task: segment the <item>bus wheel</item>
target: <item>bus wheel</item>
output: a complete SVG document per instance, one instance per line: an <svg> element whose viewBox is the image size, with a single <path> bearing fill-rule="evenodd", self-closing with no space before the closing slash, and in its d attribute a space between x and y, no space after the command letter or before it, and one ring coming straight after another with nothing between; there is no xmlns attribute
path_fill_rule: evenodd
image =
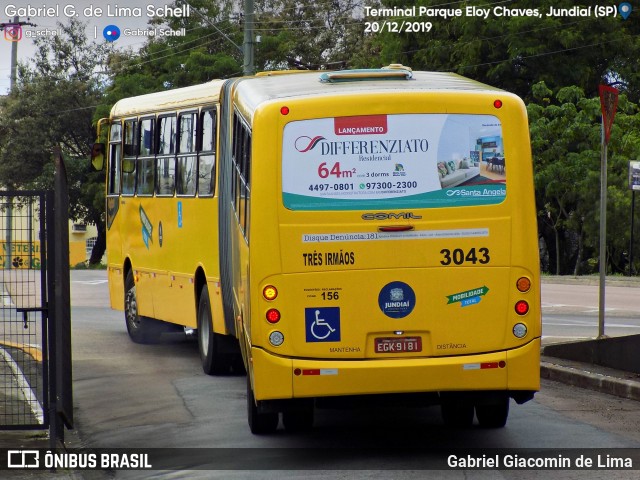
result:
<svg viewBox="0 0 640 480"><path fill-rule="evenodd" d="M275 432L278 426L279 416L277 412L260 412L255 400L249 375L247 373L247 399L248 421L250 429L253 434L267 434Z"/></svg>
<svg viewBox="0 0 640 480"><path fill-rule="evenodd" d="M296 405L286 409L283 412L283 424L286 431L291 432L304 432L312 429L314 420L314 408L313 401L306 401L302 404Z"/></svg>
<svg viewBox="0 0 640 480"><path fill-rule="evenodd" d="M488 428L501 428L505 426L507 421L509 410L509 398L507 397L498 402L490 404L479 404L475 406L476 416L481 427Z"/></svg>
<svg viewBox="0 0 640 480"><path fill-rule="evenodd" d="M133 271L129 269L125 281L125 291L124 308L126 325L128 333L133 342L143 344L156 342L160 340L161 330L153 319L139 315L138 310L136 294L136 288L133 276Z"/></svg>
<svg viewBox="0 0 640 480"><path fill-rule="evenodd" d="M470 427L473 423L474 411L474 404L463 401L454 399L444 399L441 404L441 412L443 420L446 426L460 428Z"/></svg>
<svg viewBox="0 0 640 480"><path fill-rule="evenodd" d="M200 355L203 369L206 374L211 375L221 374L227 372L230 368L226 357L220 353L220 349L218 335L213 330L210 300L207 285L204 285L201 290L198 308L197 326L198 330L198 342Z"/></svg>

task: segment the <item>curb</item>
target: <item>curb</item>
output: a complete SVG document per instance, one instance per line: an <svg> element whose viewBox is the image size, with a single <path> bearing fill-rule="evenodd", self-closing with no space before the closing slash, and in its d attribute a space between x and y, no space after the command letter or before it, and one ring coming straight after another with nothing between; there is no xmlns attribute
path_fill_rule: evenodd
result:
<svg viewBox="0 0 640 480"><path fill-rule="evenodd" d="M623 377L635 374L608 369L588 364L581 364L577 362L568 362L561 359L547 357L541 361L540 373L542 378L560 382L570 385L632 400L640 401L640 381Z"/></svg>

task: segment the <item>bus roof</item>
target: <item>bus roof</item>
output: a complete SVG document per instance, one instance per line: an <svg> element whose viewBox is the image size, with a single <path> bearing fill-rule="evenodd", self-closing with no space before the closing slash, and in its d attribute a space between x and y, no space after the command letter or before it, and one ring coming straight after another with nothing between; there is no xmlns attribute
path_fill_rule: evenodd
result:
<svg viewBox="0 0 640 480"><path fill-rule="evenodd" d="M320 77L323 72L315 71L271 76L266 73L256 77L242 79L237 86L238 97L246 110L252 113L259 105L273 100L299 98L327 95L344 95L362 93L379 93L428 91L435 92L440 91L479 92L494 93L501 90L453 73L412 71L412 79L380 79L373 77L367 80L366 75L354 75L353 81L327 82L321 82Z"/></svg>
<svg viewBox="0 0 640 480"><path fill-rule="evenodd" d="M117 102L113 107L111 111L111 116L120 118L124 117L142 115L146 113L181 110L205 104L214 104L218 102L220 92L225 80L214 80L203 84L132 97L123 99Z"/></svg>
<svg viewBox="0 0 640 480"><path fill-rule="evenodd" d="M453 73L416 71L411 73L412 79L382 79L378 76L367 76L367 72L378 74L386 70L347 71L339 73L349 76L349 72L354 72L353 78L334 83L321 80L321 76L326 77L328 72L312 71L263 72L254 77L238 78L237 93L244 110L252 115L260 104L280 99L312 97L326 95L344 95L362 93L390 92L443 91L495 92L501 90ZM214 80L203 84L122 99L113 106L110 116L119 118L142 115L148 113L186 109L205 104L213 104L218 102L223 84L229 80ZM387 70L397 73L397 69Z"/></svg>

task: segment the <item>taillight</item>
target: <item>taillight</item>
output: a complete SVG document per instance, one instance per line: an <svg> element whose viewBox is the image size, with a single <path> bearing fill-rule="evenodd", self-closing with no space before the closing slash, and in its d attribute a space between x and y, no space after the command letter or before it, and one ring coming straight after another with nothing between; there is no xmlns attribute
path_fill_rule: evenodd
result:
<svg viewBox="0 0 640 480"><path fill-rule="evenodd" d="M529 291L531 287L531 281L529 278L525 277L521 277L517 280L516 285L516 286L519 292L525 293Z"/></svg>
<svg viewBox="0 0 640 480"><path fill-rule="evenodd" d="M529 303L523 300L519 300L515 305L515 310L518 315L523 315L527 314L529 310Z"/></svg>
<svg viewBox="0 0 640 480"><path fill-rule="evenodd" d="M272 308L273 309L269 309L266 313L266 318L268 322L274 324L280 321L281 317L279 310Z"/></svg>
<svg viewBox="0 0 640 480"><path fill-rule="evenodd" d="M278 295L278 292L275 286L271 285L268 285L263 288L263 297L268 301L272 301L276 299Z"/></svg>

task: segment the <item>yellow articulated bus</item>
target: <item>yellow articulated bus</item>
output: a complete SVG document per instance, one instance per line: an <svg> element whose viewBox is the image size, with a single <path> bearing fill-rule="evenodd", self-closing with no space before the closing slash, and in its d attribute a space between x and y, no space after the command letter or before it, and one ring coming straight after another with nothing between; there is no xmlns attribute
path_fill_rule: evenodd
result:
<svg viewBox="0 0 640 480"><path fill-rule="evenodd" d="M475 416L481 427L504 427L511 399L523 404L539 389L539 356L541 331L538 247L528 124L523 102L513 95L454 74L419 72L395 64L384 69L299 73L266 73L121 100L112 108L107 156L107 241L110 294L113 308L124 309L128 332L135 342L153 341L165 329L180 326L196 329L204 371L211 374L247 368L248 423L255 434L275 431L281 414L285 430L310 429L316 406L395 395L440 405L447 425L470 426Z"/></svg>

